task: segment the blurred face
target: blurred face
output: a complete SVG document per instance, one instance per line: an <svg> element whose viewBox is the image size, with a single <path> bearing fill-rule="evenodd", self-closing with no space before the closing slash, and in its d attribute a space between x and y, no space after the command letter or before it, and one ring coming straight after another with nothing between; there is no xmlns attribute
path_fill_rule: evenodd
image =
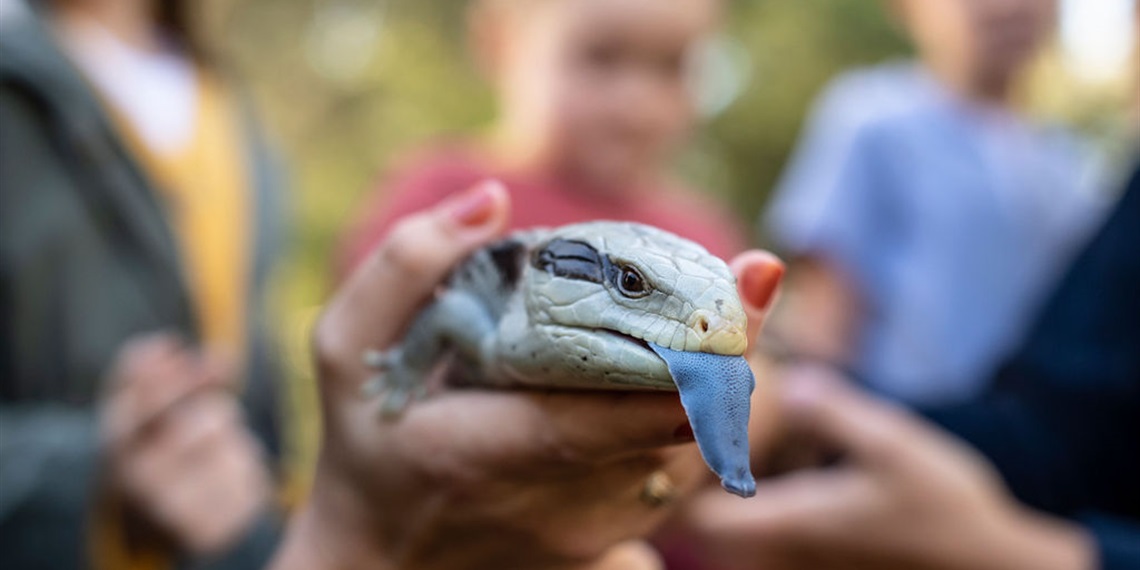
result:
<svg viewBox="0 0 1140 570"><path fill-rule="evenodd" d="M1052 30L1055 16L1056 0L903 0L901 4L905 21L924 58L941 71L951 74L968 89L983 92L1005 89L1020 70L1030 61Z"/></svg>
<svg viewBox="0 0 1140 570"><path fill-rule="evenodd" d="M599 186L631 185L655 172L673 147L682 139L693 121L693 102L686 82L690 51L715 26L717 0L538 0L503 28L502 56L497 70L503 105L503 120L544 164Z"/></svg>

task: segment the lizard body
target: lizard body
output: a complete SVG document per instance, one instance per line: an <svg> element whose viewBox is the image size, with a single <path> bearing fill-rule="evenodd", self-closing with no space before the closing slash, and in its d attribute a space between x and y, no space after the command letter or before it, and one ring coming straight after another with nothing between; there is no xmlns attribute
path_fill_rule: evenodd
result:
<svg viewBox="0 0 1140 570"><path fill-rule="evenodd" d="M443 288L411 324L402 342L386 351L369 353L368 363L380 372L366 387L368 393L382 394L382 413L395 417L413 400L426 396L428 375L445 356L453 355L459 360L453 381L478 386L679 391L703 456L728 490L749 497L755 490L748 464L747 429L750 396L754 381L743 355L747 345L746 318L736 290L735 278L725 263L694 243L654 227L625 222L591 222L555 228L521 231L474 253L452 271Z"/></svg>

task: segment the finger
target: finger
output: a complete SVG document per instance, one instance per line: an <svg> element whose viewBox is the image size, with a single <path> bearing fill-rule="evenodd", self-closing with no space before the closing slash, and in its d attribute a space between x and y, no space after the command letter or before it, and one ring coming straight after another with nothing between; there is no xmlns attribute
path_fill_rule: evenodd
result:
<svg viewBox="0 0 1140 570"><path fill-rule="evenodd" d="M173 476L170 481L181 481L200 488L215 496L231 496L237 493L250 494L244 500L260 501L269 486L269 479L257 448L244 433L215 434L212 438L204 438L198 441L212 441L213 445L207 450L198 445L172 463L180 468Z"/></svg>
<svg viewBox="0 0 1140 570"><path fill-rule="evenodd" d="M161 435L134 449L124 459L120 473L123 486L130 494L149 504L166 503L179 494L178 488L188 492L196 488L222 487L240 485L249 472L258 472L261 456L260 450L236 420L236 414L227 406L193 404L194 410L180 410L177 416L164 423Z"/></svg>
<svg viewBox="0 0 1140 570"><path fill-rule="evenodd" d="M176 334L169 332L156 332L133 338L122 345L111 368L106 388L109 393L128 388L137 382L144 381L148 376L148 372L181 352L185 347L183 340Z"/></svg>
<svg viewBox="0 0 1140 570"><path fill-rule="evenodd" d="M198 363L188 350L181 349L151 363L151 367L140 371L143 377L132 381L131 385L112 395L103 411L104 434L107 444L115 448L122 448L133 444L156 431L156 424L184 401L203 391L211 388L200 373Z"/></svg>
<svg viewBox="0 0 1140 570"><path fill-rule="evenodd" d="M595 560L615 544L647 536L674 511L670 505L691 492L695 470L690 460L679 462L672 449L588 466L558 469L552 467L536 474L534 468L483 474L478 483L481 495L491 500L495 517L513 527L529 529L537 543L549 545L565 557ZM664 502L656 503L646 497L650 475L663 476L664 482L658 481L656 495ZM530 564L524 567L546 567L546 565Z"/></svg>
<svg viewBox="0 0 1140 570"><path fill-rule="evenodd" d="M388 237L347 281L319 322L315 334L318 365L331 376L364 376L361 355L366 348L381 348L390 344L453 266L472 251L500 234L506 226L510 201L504 187L499 182L486 182L444 201L428 211L407 217L397 224Z"/></svg>
<svg viewBox="0 0 1140 570"><path fill-rule="evenodd" d="M124 425L127 442L144 438L160 429L160 425L163 421L187 402L203 394L217 389L215 385L211 385L203 375L199 374L197 365L191 360L178 368L160 376L156 376L147 383L153 387L144 397L134 398L125 404L131 408Z"/></svg>
<svg viewBox="0 0 1140 570"><path fill-rule="evenodd" d="M229 395L214 392L200 395L187 401L176 411L170 421L171 427L169 436L166 440L166 444L179 449L192 450L198 447L211 447L214 439L244 428L240 420L240 411L238 406Z"/></svg>
<svg viewBox="0 0 1140 570"><path fill-rule="evenodd" d="M646 394L627 393L623 394L546 394L537 399L538 409L543 417L536 417L535 434L545 433L546 442L556 442L551 451L572 459L600 460L645 450L694 441L689 421L676 394Z"/></svg>
<svg viewBox="0 0 1140 570"><path fill-rule="evenodd" d="M410 409L394 429L390 440L410 454L421 455L423 446L446 449L464 462L486 470L532 469L536 466L587 464L664 446L694 441L686 416L675 394L602 392L510 392L469 390L445 392Z"/></svg>
<svg viewBox="0 0 1140 570"><path fill-rule="evenodd" d="M216 450L237 426L236 414L231 408L210 400L222 397L205 395L193 399L166 417L152 437L131 447L123 452L123 466L137 481L160 485L182 478L193 471L203 458Z"/></svg>
<svg viewBox="0 0 1140 570"><path fill-rule="evenodd" d="M773 254L759 250L750 250L737 255L729 265L737 277L737 284L742 303L748 316L748 339L752 342L757 338L769 308L772 304L785 271L783 263Z"/></svg>
<svg viewBox="0 0 1140 570"><path fill-rule="evenodd" d="M758 486L756 496L744 501L717 491L705 492L693 500L689 508L690 522L701 538L731 548L763 542L803 543L822 539L862 513L872 491L869 481L854 471L845 469L805 471L765 482Z"/></svg>
<svg viewBox="0 0 1140 570"><path fill-rule="evenodd" d="M835 445L854 460L873 466L888 467L914 457L939 439L932 430L904 411L887 402L861 394L844 379L829 369L810 366L798 366L789 370L784 379L781 403L791 429L809 434Z"/></svg>
<svg viewBox="0 0 1140 570"><path fill-rule="evenodd" d="M194 466L160 489L151 502L157 518L164 521L180 543L197 554L206 554L231 541L240 530L246 526L268 499L268 486L264 479L251 472L248 465L236 464L221 457L209 463Z"/></svg>

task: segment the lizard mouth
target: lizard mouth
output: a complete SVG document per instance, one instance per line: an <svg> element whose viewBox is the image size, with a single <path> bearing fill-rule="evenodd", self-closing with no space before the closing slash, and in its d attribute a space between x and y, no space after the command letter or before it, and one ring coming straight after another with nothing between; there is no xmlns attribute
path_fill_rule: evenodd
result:
<svg viewBox="0 0 1140 570"><path fill-rule="evenodd" d="M594 329L597 332L604 334L608 336L615 337L623 341L631 343L638 346L646 351L653 352L648 342L644 340L612 329L602 328Z"/></svg>

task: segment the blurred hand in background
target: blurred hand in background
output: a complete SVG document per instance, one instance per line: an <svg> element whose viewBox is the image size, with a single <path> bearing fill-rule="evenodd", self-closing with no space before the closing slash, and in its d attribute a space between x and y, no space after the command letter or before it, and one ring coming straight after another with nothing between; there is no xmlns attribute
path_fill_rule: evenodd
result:
<svg viewBox="0 0 1140 570"><path fill-rule="evenodd" d="M969 447L895 406L864 396L827 369L802 367L785 374L781 400L786 429L798 436L816 440L838 449L845 459L837 466L798 471L760 484L754 501L738 502L713 493L698 498L691 512L708 554L729 569L831 568L1059 569L1072 570L1092 568L1092 543L1076 526L1032 512L1016 503L987 462Z"/></svg>
<svg viewBox="0 0 1140 570"><path fill-rule="evenodd" d="M183 549L194 555L214 555L234 543L266 506L272 489L261 450L243 423L240 407L230 389L235 380L232 367L215 354L197 352L172 335L154 334L132 340L120 352L109 382L110 391L101 418L101 430L106 452L106 490L111 497L119 497L148 529L155 527Z"/></svg>

